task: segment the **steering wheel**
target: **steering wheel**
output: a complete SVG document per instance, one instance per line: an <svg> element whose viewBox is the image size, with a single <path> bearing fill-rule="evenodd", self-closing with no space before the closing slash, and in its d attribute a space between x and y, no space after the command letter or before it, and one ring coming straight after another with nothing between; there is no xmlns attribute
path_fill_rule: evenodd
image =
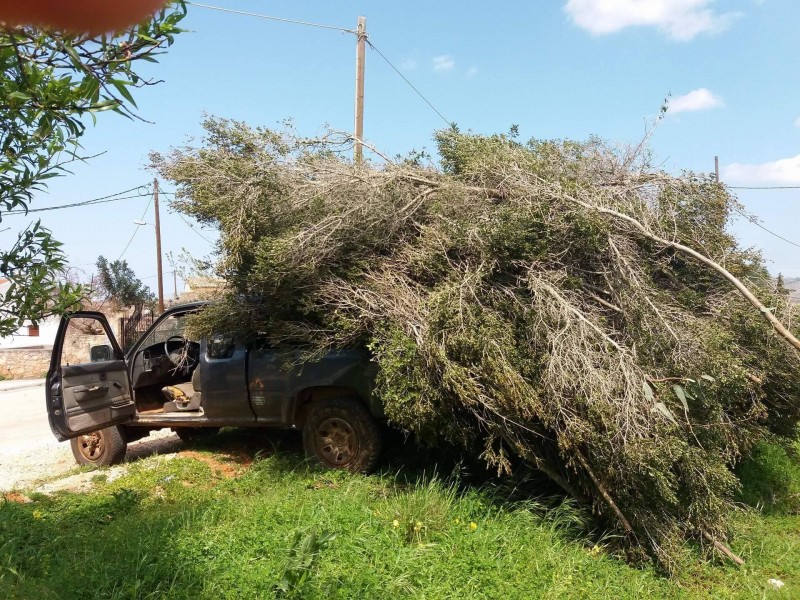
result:
<svg viewBox="0 0 800 600"><path fill-rule="evenodd" d="M164 342L164 350L165 354L169 360L175 367L179 367L188 370L196 364L198 359L196 345L181 335L173 335ZM172 342L172 349L169 348Z"/></svg>

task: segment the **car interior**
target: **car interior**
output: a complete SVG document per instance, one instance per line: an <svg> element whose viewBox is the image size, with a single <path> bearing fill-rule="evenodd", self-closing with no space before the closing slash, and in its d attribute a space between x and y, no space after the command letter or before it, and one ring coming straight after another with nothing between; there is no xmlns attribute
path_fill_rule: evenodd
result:
<svg viewBox="0 0 800 600"><path fill-rule="evenodd" d="M200 343L184 337L186 313L171 316L158 324L138 346L134 355L131 373L131 380L137 413L148 415L163 413L194 412L202 412L201 405L202 401L199 363Z"/></svg>

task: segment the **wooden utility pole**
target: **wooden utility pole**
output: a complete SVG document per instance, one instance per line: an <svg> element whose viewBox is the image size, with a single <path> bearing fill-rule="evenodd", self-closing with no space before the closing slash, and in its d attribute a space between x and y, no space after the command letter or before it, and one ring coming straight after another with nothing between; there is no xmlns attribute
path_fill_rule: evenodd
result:
<svg viewBox="0 0 800 600"><path fill-rule="evenodd" d="M714 156L715 170L715 178L717 184L720 180L719 175L719 161L718 156Z"/></svg>
<svg viewBox="0 0 800 600"><path fill-rule="evenodd" d="M155 222L157 261L158 293L158 312L163 314L164 308L163 280L162 265L161 239L158 190L159 192L158 180L154 178L154 200Z"/></svg>
<svg viewBox="0 0 800 600"><path fill-rule="evenodd" d="M355 101L355 126L354 136L356 139L354 149L354 161L359 164L363 158L363 148L362 144L363 136L364 96L365 49L367 36L366 29L366 17L359 15L356 34L357 35L356 56L356 78Z"/></svg>
<svg viewBox="0 0 800 600"><path fill-rule="evenodd" d="M173 270L172 274L173 274L174 294L174 299L176 302L178 298L177 289L177 275L175 270Z"/></svg>

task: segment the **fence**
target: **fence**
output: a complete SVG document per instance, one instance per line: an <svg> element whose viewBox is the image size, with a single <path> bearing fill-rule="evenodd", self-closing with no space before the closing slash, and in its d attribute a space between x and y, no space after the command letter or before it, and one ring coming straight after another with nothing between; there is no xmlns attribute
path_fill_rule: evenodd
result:
<svg viewBox="0 0 800 600"><path fill-rule="evenodd" d="M129 317L120 317L119 322L120 342L124 351L128 350L152 324L154 318L151 312L135 314Z"/></svg>

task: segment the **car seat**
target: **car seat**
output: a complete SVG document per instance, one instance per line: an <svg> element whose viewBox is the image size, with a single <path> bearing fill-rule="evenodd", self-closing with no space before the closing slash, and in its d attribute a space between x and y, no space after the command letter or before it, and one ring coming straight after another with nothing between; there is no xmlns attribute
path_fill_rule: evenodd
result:
<svg viewBox="0 0 800 600"><path fill-rule="evenodd" d="M166 386L162 390L162 394L166 401L163 406L163 412L186 411L195 411L200 409L201 401L201 390L200 367L199 364L194 370L190 382Z"/></svg>

